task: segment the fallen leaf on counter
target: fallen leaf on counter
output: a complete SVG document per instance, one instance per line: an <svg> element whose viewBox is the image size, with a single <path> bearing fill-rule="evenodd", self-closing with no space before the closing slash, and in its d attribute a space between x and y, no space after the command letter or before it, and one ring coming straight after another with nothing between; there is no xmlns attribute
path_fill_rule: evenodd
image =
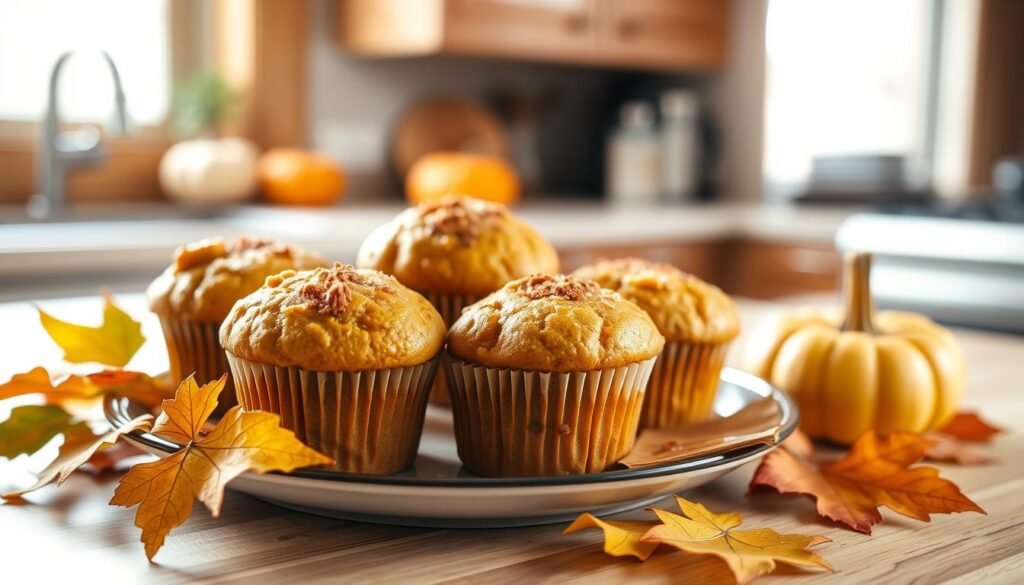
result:
<svg viewBox="0 0 1024 585"><path fill-rule="evenodd" d="M932 443L926 438L912 433L900 432L880 437L872 430L858 439L843 459L818 466L781 449L769 453L760 464L750 484L751 490L766 488L783 493L804 494L816 498L818 514L870 535L872 526L882 520L878 507L884 506L900 514L927 522L931 514L970 511L984 513L983 509L965 496L954 483L940 477L937 469L927 466L911 466L922 459Z"/></svg>
<svg viewBox="0 0 1024 585"><path fill-rule="evenodd" d="M958 412L940 432L965 441L978 442L987 442L1004 430L985 421L975 412Z"/></svg>
<svg viewBox="0 0 1024 585"><path fill-rule="evenodd" d="M0 400L28 394L40 394L44 396L48 404L57 404L69 400L87 399L96 397L102 390L89 382L87 378L80 376L67 376L55 384L45 368L37 367L29 371L21 374L16 374L7 382L0 385Z"/></svg>
<svg viewBox="0 0 1024 585"><path fill-rule="evenodd" d="M760 576L774 571L777 562L803 567L816 567L834 571L833 567L822 557L810 548L830 541L828 537L793 534L781 534L770 529L736 530L742 520L739 513L717 514L698 504L677 496L676 500L682 515L659 509L652 509L663 523L650 529L641 541L665 544L692 554L709 554L717 556L726 562L739 584L745 584Z"/></svg>
<svg viewBox="0 0 1024 585"><path fill-rule="evenodd" d="M33 454L70 426L73 417L62 408L54 405L24 405L12 409L9 418L0 424L0 457L11 459L23 454Z"/></svg>
<svg viewBox="0 0 1024 585"><path fill-rule="evenodd" d="M70 403L83 401L87 404L105 394L111 394L126 397L152 408L158 406L168 395L166 381L138 372L115 370L105 371L84 376L76 375L67 375L55 383L45 368L37 367L28 372L14 375L9 382L0 385L0 400L23 395L40 394L49 405L66 405Z"/></svg>
<svg viewBox="0 0 1024 585"><path fill-rule="evenodd" d="M79 423L67 429L64 434L64 441L59 450L57 458L37 475L37 482L24 489L4 494L3 498L16 498L45 486L56 479L58 485L64 482L71 473L86 463L103 444L114 443L122 435L137 429L148 428L152 423L152 417L144 414L121 427L101 434L95 434L86 423Z"/></svg>
<svg viewBox="0 0 1024 585"><path fill-rule="evenodd" d="M65 351L64 360L73 363L81 363L94 362L122 369L131 359L146 340L141 332L141 324L133 319L116 305L109 294L104 293L104 306L102 323L98 328L69 323L56 318L37 307L42 325L54 342Z"/></svg>
<svg viewBox="0 0 1024 585"><path fill-rule="evenodd" d="M658 546L658 542L642 542L641 538L657 523L638 521L604 521L588 513L584 513L565 529L562 534L567 535L589 528L600 528L604 534L604 551L611 556L632 556L642 561L648 559Z"/></svg>
<svg viewBox="0 0 1024 585"><path fill-rule="evenodd" d="M217 398L226 383L226 375L201 387L191 377L182 382L173 399L164 401L163 410L152 429L153 433L183 445L181 450L159 461L136 464L122 477L110 504L128 507L139 505L134 522L142 531L141 540L144 544L147 557L151 560L161 547L168 533L187 519L191 512L194 498L202 501L215 517L219 515L226 483L244 471L290 471L297 468L332 463L331 459L303 445L292 432L279 426L279 415L261 412L246 412L236 406L229 410L207 435L200 433L217 404Z"/></svg>
<svg viewBox="0 0 1024 585"><path fill-rule="evenodd" d="M953 463L961 465L982 465L996 462L995 458L976 450L954 436L939 432L932 432L924 436L932 442L925 452L925 458L932 461Z"/></svg>

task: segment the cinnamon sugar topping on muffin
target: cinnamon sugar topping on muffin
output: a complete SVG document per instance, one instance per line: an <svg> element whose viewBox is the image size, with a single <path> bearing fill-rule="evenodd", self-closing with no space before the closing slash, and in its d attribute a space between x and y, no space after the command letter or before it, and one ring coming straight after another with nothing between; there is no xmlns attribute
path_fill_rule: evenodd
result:
<svg viewBox="0 0 1024 585"><path fill-rule="evenodd" d="M432 235L455 237L464 245L469 246L475 243L481 232L481 227L502 216L504 210L500 207L480 201L474 201L463 198L446 198L439 201L426 204L422 209L422 216Z"/></svg>
<svg viewBox="0 0 1024 585"><path fill-rule="evenodd" d="M299 290L299 295L308 302L311 307L321 314L331 316L339 316L346 311L352 300L351 284L366 285L368 280L352 266L336 262L332 269L321 269L317 270L313 281L306 284Z"/></svg>
<svg viewBox="0 0 1024 585"><path fill-rule="evenodd" d="M572 301L580 301L600 293L600 288L594 281L582 280L569 276L532 275L520 283L517 287L528 299L537 300L546 298L557 297Z"/></svg>
<svg viewBox="0 0 1024 585"><path fill-rule="evenodd" d="M292 256L292 247L286 244L267 238L261 238L242 236L235 240L229 248L228 253L237 253L249 250L261 250L266 249L272 254L284 256Z"/></svg>

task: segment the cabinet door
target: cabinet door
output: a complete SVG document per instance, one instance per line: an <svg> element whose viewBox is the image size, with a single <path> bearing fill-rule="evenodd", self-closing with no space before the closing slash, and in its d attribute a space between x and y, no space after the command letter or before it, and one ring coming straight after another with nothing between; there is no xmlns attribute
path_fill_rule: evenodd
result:
<svg viewBox="0 0 1024 585"><path fill-rule="evenodd" d="M839 255L832 245L822 244L796 243L792 244L744 241L732 244L726 254L730 259L730 275L726 283L727 292L746 297L760 299L770 299L832 291L838 289L841 264Z"/></svg>
<svg viewBox="0 0 1024 585"><path fill-rule="evenodd" d="M599 43L602 60L609 63L646 68L681 69L716 69L724 65L728 0L599 0Z"/></svg>
<svg viewBox="0 0 1024 585"><path fill-rule="evenodd" d="M455 53L568 62L590 62L596 57L595 0L446 0L444 46L445 51Z"/></svg>

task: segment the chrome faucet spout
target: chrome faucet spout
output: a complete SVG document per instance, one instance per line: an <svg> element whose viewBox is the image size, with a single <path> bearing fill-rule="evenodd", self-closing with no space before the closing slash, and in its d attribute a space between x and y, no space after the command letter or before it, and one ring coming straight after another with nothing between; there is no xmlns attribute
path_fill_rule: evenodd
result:
<svg viewBox="0 0 1024 585"><path fill-rule="evenodd" d="M61 119L58 102L58 91L60 77L66 63L74 53L69 51L59 57L52 68L49 80L47 107L42 126L37 156L36 179L37 192L29 199L29 214L33 216L44 216L62 210L66 202L65 181L67 172L73 168L96 166L102 163L106 156L99 134L93 127L85 127L79 130L60 132ZM130 129L124 93L118 68L107 51L100 51L100 56L109 68L114 88L114 115L107 127L112 135L123 135Z"/></svg>

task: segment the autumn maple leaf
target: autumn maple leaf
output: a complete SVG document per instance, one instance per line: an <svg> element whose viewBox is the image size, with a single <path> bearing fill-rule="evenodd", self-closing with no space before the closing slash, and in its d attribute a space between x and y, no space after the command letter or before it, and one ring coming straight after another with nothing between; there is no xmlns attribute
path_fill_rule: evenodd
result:
<svg viewBox="0 0 1024 585"><path fill-rule="evenodd" d="M94 362L123 369L143 344L145 339L141 332L141 324L133 319L116 305L110 294L104 293L104 306L102 323L98 328L69 323L54 317L42 310L37 308L41 324L54 342L65 351L64 360L73 363L81 363Z"/></svg>
<svg viewBox="0 0 1024 585"><path fill-rule="evenodd" d="M783 493L806 494L816 499L818 513L861 532L871 534L871 526L881 521L879 507L884 506L900 514L927 522L931 514L970 511L985 513L979 506L965 496L955 484L939 476L938 470L928 466L911 466L921 460L932 443L926 438L912 433L900 432L881 437L870 431L855 442L848 454L838 461L817 466L782 449L771 452L764 458L751 481L751 489L768 488Z"/></svg>
<svg viewBox="0 0 1024 585"><path fill-rule="evenodd" d="M567 535L589 528L600 528L604 533L604 551L608 554L614 556L632 556L642 561L650 557L658 546L658 542L644 542L640 540L656 523L641 521L608 521L602 520L588 513L584 513L565 529L562 534Z"/></svg>
<svg viewBox="0 0 1024 585"><path fill-rule="evenodd" d="M964 441L979 442L987 442L1003 430L983 420L976 412L958 412L940 432Z"/></svg>
<svg viewBox="0 0 1024 585"><path fill-rule="evenodd" d="M331 459L303 445L291 431L279 427L279 416L263 412L247 412L236 406L228 411L208 434L200 433L217 404L217 397L227 381L225 376L201 387L190 377L181 384L173 399L164 401L163 409L151 432L184 446L177 452L156 462L136 464L122 477L110 503L126 507L139 505L134 524L143 530L141 537L148 558L152 559L171 530L184 522L191 513L193 498L202 501L215 517L219 515L226 483L244 471L290 471L296 468L332 463Z"/></svg>
<svg viewBox="0 0 1024 585"><path fill-rule="evenodd" d="M741 517L739 513L717 514L698 504L677 496L676 500L683 516L665 510L653 509L662 523L652 528L641 538L641 542L662 543L693 554L709 554L717 556L726 562L739 584L745 584L759 576L774 571L777 562L804 567L816 567L834 570L827 561L810 548L831 541L827 537L792 534L782 534L770 529L735 530L741 523Z"/></svg>

